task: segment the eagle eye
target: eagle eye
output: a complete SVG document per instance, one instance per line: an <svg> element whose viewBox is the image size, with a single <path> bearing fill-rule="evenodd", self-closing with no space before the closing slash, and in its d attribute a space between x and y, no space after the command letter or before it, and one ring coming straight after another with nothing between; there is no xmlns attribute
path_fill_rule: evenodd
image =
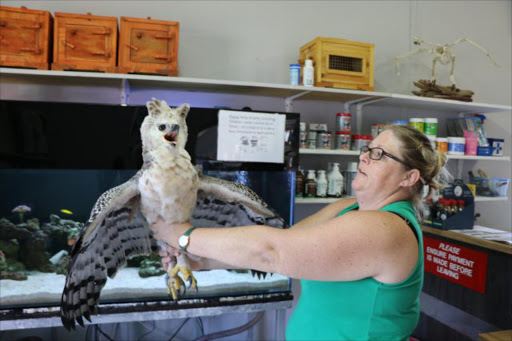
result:
<svg viewBox="0 0 512 341"><path fill-rule="evenodd" d="M158 128L160 131L164 131L166 129L166 125L164 124L160 124L158 127Z"/></svg>

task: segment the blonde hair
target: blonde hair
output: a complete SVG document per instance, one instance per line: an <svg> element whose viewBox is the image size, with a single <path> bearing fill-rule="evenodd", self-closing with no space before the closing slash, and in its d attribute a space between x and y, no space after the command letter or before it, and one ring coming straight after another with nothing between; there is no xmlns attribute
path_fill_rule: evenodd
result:
<svg viewBox="0 0 512 341"><path fill-rule="evenodd" d="M423 219L424 205L422 201L423 186L428 184L429 188L428 195L434 190L439 190L443 188L446 182L444 179L448 180L450 176L448 172L444 167L447 159L444 153L439 151L435 151L428 137L420 131L409 126L398 125L385 126L385 130L391 131L393 136L399 140L401 145L400 152L400 158L412 169L417 169L424 183L420 180L412 186L411 190L412 198L412 203L416 210L419 220Z"/></svg>

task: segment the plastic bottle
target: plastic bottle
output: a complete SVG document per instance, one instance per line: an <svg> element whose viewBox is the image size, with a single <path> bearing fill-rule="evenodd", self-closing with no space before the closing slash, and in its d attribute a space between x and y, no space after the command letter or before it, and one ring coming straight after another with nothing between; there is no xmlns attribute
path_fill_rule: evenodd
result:
<svg viewBox="0 0 512 341"><path fill-rule="evenodd" d="M304 197L314 197L316 193L316 185L315 174L315 170L308 170L307 178L305 184L304 193Z"/></svg>
<svg viewBox="0 0 512 341"><path fill-rule="evenodd" d="M304 195L304 182L305 178L304 174L301 169L300 166L296 174L296 179L295 196L298 197L303 197Z"/></svg>
<svg viewBox="0 0 512 341"><path fill-rule="evenodd" d="M332 170L328 173L327 177L328 185L327 196L332 197L341 197L341 196L343 192L344 178L340 171L339 164L340 163L333 163Z"/></svg>
<svg viewBox="0 0 512 341"><path fill-rule="evenodd" d="M313 86L314 84L314 72L313 61L310 59L306 59L303 71L303 85L306 86Z"/></svg>
<svg viewBox="0 0 512 341"><path fill-rule="evenodd" d="M319 197L326 197L327 195L327 189L328 183L326 178L326 174L325 170L320 170L317 172L318 174L316 181L316 196Z"/></svg>

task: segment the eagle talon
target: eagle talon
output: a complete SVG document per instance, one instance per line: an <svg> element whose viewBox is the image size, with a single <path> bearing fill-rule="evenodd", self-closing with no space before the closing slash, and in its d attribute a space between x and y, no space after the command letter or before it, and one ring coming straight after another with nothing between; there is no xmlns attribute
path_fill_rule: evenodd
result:
<svg viewBox="0 0 512 341"><path fill-rule="evenodd" d="M168 288L168 294L171 295L173 300L176 301L181 297L185 295L186 293L186 287L182 279L178 276L167 273L166 276L166 284Z"/></svg>

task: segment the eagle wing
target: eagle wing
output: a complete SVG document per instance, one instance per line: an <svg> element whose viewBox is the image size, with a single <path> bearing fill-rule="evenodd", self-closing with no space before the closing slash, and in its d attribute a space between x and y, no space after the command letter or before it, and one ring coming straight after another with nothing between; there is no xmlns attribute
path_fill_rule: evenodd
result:
<svg viewBox="0 0 512 341"><path fill-rule="evenodd" d="M207 176L199 172L200 180L197 199L197 204L190 221L194 226L203 227L225 227L255 225L265 225L280 228L287 228L289 227L285 220L276 212L259 196L254 191L242 184L213 177Z"/></svg>
<svg viewBox="0 0 512 341"><path fill-rule="evenodd" d="M73 249L61 301L61 319L64 326L69 330L75 327L75 321L83 326L83 317L90 321L90 314L95 313L101 290L104 286L108 277L113 278L118 269L126 265L128 258L140 255L150 254L156 248L156 242L140 209L140 195L137 184L140 172L126 182L105 192L99 198L93 208L90 217L79 236Z"/></svg>

